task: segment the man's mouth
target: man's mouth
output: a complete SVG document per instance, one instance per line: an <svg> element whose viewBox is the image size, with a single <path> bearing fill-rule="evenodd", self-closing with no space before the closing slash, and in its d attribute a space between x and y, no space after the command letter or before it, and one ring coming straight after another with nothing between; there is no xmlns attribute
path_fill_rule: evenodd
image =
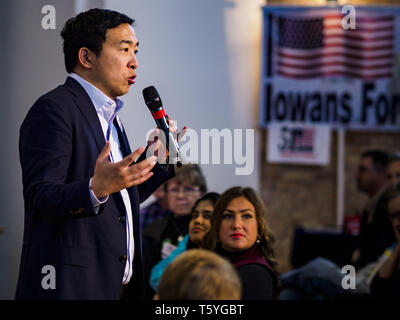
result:
<svg viewBox="0 0 400 320"><path fill-rule="evenodd" d="M136 76L133 76L128 79L128 83L131 85L135 83L135 80Z"/></svg>

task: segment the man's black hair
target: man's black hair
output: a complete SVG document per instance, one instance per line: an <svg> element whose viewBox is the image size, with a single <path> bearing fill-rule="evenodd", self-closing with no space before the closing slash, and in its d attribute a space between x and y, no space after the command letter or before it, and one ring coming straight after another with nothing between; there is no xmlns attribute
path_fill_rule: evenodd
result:
<svg viewBox="0 0 400 320"><path fill-rule="evenodd" d="M389 160L389 155L387 152L379 150L370 150L363 153L362 154L362 158L369 157L371 157L374 165L374 169L377 171L385 171L387 167Z"/></svg>
<svg viewBox="0 0 400 320"><path fill-rule="evenodd" d="M86 47L92 51L98 56L100 55L103 44L106 39L106 33L108 29L111 29L126 23L130 25L134 24L134 20L124 14L110 10L96 8L80 13L75 17L68 20L65 24L63 29L60 33L64 41L63 46L65 65L68 73L72 72L78 60L78 52L81 47Z"/></svg>

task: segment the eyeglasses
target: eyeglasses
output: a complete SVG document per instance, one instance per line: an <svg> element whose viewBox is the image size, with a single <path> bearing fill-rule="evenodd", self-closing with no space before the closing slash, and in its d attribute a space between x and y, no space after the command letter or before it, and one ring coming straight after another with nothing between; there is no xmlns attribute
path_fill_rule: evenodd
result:
<svg viewBox="0 0 400 320"><path fill-rule="evenodd" d="M200 191L199 187L173 187L175 188L167 189L167 193L173 195L173 196L177 196L180 192L181 191L186 196L191 196L195 194Z"/></svg>

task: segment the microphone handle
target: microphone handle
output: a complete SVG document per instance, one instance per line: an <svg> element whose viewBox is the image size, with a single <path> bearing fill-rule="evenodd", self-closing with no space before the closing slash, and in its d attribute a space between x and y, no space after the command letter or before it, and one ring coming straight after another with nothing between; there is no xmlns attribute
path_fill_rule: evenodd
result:
<svg viewBox="0 0 400 320"><path fill-rule="evenodd" d="M175 160L176 158L177 162L177 166L179 167L182 165L180 161L179 148L179 147L176 140L173 135L169 130L169 126L164 116L163 118L155 119L158 128L163 131L166 139L165 143L166 147L169 152L169 157Z"/></svg>

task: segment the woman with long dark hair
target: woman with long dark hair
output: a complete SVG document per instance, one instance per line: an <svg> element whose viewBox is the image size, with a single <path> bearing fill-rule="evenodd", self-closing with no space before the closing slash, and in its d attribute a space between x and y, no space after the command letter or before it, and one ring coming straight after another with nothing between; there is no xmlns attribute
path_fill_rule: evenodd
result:
<svg viewBox="0 0 400 320"><path fill-rule="evenodd" d="M214 209L214 213L211 217L211 228L209 233L205 236L204 243L204 247L208 249L214 250L221 255L229 259L236 268L242 281L242 300L257 299L273 299L277 296L278 288L278 267L274 255L272 245L274 241L274 237L268 227L265 219L266 211L262 200L252 188L233 187L224 192L218 200Z"/></svg>
<svg viewBox="0 0 400 320"><path fill-rule="evenodd" d="M167 257L156 264L153 268L151 272L149 283L153 290L157 293L157 288L163 273L166 268L177 256L190 249L201 248L203 239L205 235L210 229L210 221L214 208L220 194L213 192L209 192L196 201L191 212L191 218L188 229L188 233L180 242L175 250Z"/></svg>

